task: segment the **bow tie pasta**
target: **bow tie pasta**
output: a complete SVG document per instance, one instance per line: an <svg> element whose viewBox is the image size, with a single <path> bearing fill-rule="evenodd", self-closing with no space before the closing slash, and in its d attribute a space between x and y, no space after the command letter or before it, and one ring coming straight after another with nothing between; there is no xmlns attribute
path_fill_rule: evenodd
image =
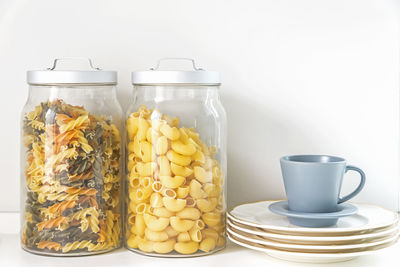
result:
<svg viewBox="0 0 400 267"><path fill-rule="evenodd" d="M90 113L82 107L74 106L67 104L61 100L55 100L42 103L29 113L24 115L23 124L23 140L25 147L25 159L26 197L24 222L22 230L22 244L25 249L38 253L52 254L85 253L110 250L120 245L121 220L120 215L120 175L121 138L118 128L104 117L100 117Z"/></svg>
<svg viewBox="0 0 400 267"><path fill-rule="evenodd" d="M213 156L218 152L215 146L208 147L200 138L199 134L192 128L179 127L179 118L170 119L167 115L159 115L157 119L151 118L153 111L143 106L128 117L126 122L127 140L127 206L126 243L129 249L137 249L145 253L166 254L174 251L180 254L193 254L197 252L209 252L225 246L225 212L224 208L223 175L220 164Z"/></svg>

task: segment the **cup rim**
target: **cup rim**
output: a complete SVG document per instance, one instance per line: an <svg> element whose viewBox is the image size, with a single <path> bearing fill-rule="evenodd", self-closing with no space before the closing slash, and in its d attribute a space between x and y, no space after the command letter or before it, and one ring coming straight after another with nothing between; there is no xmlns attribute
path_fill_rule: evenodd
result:
<svg viewBox="0 0 400 267"><path fill-rule="evenodd" d="M346 161L345 159L341 157L323 154L297 154L293 155L287 155L280 158L281 163L283 161L298 164L331 164L346 163ZM333 161L306 161L294 160L292 159L296 157L325 157L331 159L333 159Z"/></svg>

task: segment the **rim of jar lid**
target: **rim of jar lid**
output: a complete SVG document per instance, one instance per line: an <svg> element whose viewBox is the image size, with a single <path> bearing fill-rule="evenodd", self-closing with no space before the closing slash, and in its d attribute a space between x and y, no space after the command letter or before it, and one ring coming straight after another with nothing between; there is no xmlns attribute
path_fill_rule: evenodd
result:
<svg viewBox="0 0 400 267"><path fill-rule="evenodd" d="M117 71L89 70L35 70L27 72L27 83L31 85L65 85L63 84L72 85L117 85Z"/></svg>
<svg viewBox="0 0 400 267"><path fill-rule="evenodd" d="M135 85L196 85L213 86L217 86L221 85L219 72L213 71L198 70L192 71L186 71L164 70L160 71L156 70L149 70L145 71L136 71L132 72L131 76L132 84Z"/></svg>

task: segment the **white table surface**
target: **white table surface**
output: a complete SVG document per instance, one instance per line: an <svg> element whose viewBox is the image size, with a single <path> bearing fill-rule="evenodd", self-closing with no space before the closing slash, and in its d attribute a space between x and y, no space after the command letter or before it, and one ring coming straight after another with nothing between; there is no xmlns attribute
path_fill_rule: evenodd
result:
<svg viewBox="0 0 400 267"><path fill-rule="evenodd" d="M246 249L229 242L225 250L209 256L194 258L183 258L179 259L148 257L133 253L124 249L120 249L109 253L99 255L83 257L50 257L34 255L24 251L20 248L20 244L18 232L19 226L19 213L0 213L0 267L36 266L45 267L61 267L66 266L70 267L91 266L138 266L142 267L151 266L174 267L185 266L214 267L236 266L245 267L266 266L271 267L280 266L307 266L352 267L356 266L369 267L380 266L384 267L399 266L400 258L400 242L393 246L371 255L360 257L346 262L327 264L310 264L289 262L275 259L263 253Z"/></svg>

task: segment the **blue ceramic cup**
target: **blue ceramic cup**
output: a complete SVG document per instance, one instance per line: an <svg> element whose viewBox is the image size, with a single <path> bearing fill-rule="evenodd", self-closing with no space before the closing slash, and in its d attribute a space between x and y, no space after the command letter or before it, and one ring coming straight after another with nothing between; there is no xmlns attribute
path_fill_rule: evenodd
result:
<svg viewBox="0 0 400 267"><path fill-rule="evenodd" d="M290 210L301 212L311 212L318 213L333 212L337 211L338 204L345 202L357 195L363 188L366 180L364 172L360 168L346 164L346 160L340 157L321 155L293 155L280 158L281 167L288 204ZM349 170L356 171L360 174L361 178L360 183L354 191L346 196L340 198L340 193L344 174Z"/></svg>

